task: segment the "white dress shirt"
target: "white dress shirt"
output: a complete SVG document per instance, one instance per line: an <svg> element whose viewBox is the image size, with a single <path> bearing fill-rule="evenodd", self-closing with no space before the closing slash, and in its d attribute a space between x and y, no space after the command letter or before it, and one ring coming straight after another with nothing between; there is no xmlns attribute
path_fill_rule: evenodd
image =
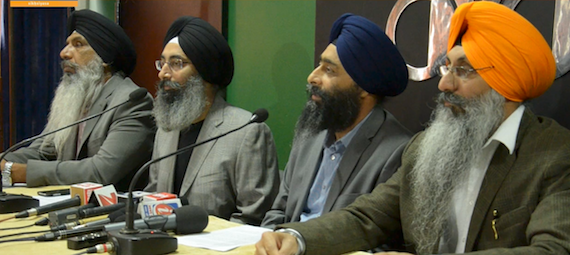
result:
<svg viewBox="0 0 570 255"><path fill-rule="evenodd" d="M498 146L501 142L508 150L511 155L514 151L518 130L521 122L525 107L524 105L520 105L499 127L483 146L483 150L481 156L469 173L468 179L466 185L457 188L453 196L451 215L449 214L447 234L441 237L439 248L439 253L464 253L467 239L470 222L481 185L489 165Z"/></svg>

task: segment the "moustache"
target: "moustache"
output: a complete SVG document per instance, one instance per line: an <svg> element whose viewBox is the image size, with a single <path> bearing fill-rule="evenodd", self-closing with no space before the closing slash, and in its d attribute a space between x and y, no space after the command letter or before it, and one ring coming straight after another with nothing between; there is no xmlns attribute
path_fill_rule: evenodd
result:
<svg viewBox="0 0 570 255"><path fill-rule="evenodd" d="M79 65L76 63L72 62L69 60L62 60L60 64L62 69L63 69L67 67L69 67L75 69L79 68Z"/></svg>
<svg viewBox="0 0 570 255"><path fill-rule="evenodd" d="M162 80L158 82L158 87L160 90L164 90L164 87L167 86L172 89L177 90L181 89L182 87L182 85L180 83L167 80Z"/></svg>
<svg viewBox="0 0 570 255"><path fill-rule="evenodd" d="M312 95L315 95L323 99L327 98L328 96L325 91L324 91L318 87L310 84L307 84L306 88L308 95L309 99Z"/></svg>
<svg viewBox="0 0 570 255"><path fill-rule="evenodd" d="M443 104L446 102L450 104L454 105L458 107L463 108L468 105L469 101L469 100L461 96L453 94L454 93L448 92L441 92L435 101L439 104Z"/></svg>

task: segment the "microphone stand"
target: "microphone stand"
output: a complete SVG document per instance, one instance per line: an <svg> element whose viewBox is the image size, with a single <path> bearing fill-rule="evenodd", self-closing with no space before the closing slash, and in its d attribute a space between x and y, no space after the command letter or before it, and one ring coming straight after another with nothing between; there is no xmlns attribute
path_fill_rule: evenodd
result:
<svg viewBox="0 0 570 255"><path fill-rule="evenodd" d="M35 140L52 134L100 116L125 104L142 99L146 93L146 89L140 88L130 93L129 100L110 108L97 114L76 121L68 125L49 132L40 134L23 140L10 147L0 155L0 163L7 154L14 151ZM3 191L3 182L0 186L0 214L17 212L40 206L39 205L39 200L27 195L19 194L9 194Z"/></svg>
<svg viewBox="0 0 570 255"><path fill-rule="evenodd" d="M117 255L134 254L140 255L145 254L151 255L168 253L176 251L177 247L177 240L165 233L161 234L155 232L151 233L147 231L143 232L134 228L134 207L133 192L135 185L142 174L146 172L152 164L164 159L184 152L195 147L220 138L237 131L250 124L264 122L268 117L268 112L264 109L257 109L248 122L241 126L228 132L182 148L176 151L147 162L135 173L130 183L128 191L128 198L126 204L126 210L125 228L117 232L110 232L109 237L115 245L115 250Z"/></svg>

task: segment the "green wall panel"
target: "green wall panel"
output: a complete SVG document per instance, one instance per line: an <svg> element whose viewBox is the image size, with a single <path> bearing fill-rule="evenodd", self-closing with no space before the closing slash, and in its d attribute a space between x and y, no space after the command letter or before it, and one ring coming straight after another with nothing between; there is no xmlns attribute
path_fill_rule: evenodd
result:
<svg viewBox="0 0 570 255"><path fill-rule="evenodd" d="M305 91L306 79L314 67L313 59L314 53L315 17L316 5L314 1L291 0L287 1L269 0L231 0L228 6L228 39L234 55L235 63L235 74L232 82L227 91L227 100L232 104L253 111L258 108L265 108L269 111L270 116L267 122L273 133L277 147L280 169L284 169L290 152L295 123L302 110L307 98Z"/></svg>

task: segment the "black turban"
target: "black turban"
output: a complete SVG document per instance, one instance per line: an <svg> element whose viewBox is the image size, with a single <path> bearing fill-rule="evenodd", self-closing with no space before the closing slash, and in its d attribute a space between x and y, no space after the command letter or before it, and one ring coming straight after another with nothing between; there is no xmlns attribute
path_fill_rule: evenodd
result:
<svg viewBox="0 0 570 255"><path fill-rule="evenodd" d="M100 14L90 10L79 10L72 13L68 20L68 36L75 31L83 36L94 50L101 58L105 62L115 69L115 71L123 71L127 77L133 72L136 64L137 55L132 42L121 27L106 17Z"/></svg>
<svg viewBox="0 0 570 255"><path fill-rule="evenodd" d="M226 87L231 81L234 73L234 65L232 52L225 38L213 27L207 22L199 18L190 16L179 17L168 30L164 40L163 47L173 38L177 37L181 48L188 57L202 78L207 82L218 85L222 88Z"/></svg>
<svg viewBox="0 0 570 255"><path fill-rule="evenodd" d="M396 47L383 31L377 25L363 17L350 14L344 14L338 19L334 23L330 33L329 42L336 40L337 53L344 68L354 81L362 88L369 93L384 96L396 96L404 91L408 82L408 73L406 63Z"/></svg>

